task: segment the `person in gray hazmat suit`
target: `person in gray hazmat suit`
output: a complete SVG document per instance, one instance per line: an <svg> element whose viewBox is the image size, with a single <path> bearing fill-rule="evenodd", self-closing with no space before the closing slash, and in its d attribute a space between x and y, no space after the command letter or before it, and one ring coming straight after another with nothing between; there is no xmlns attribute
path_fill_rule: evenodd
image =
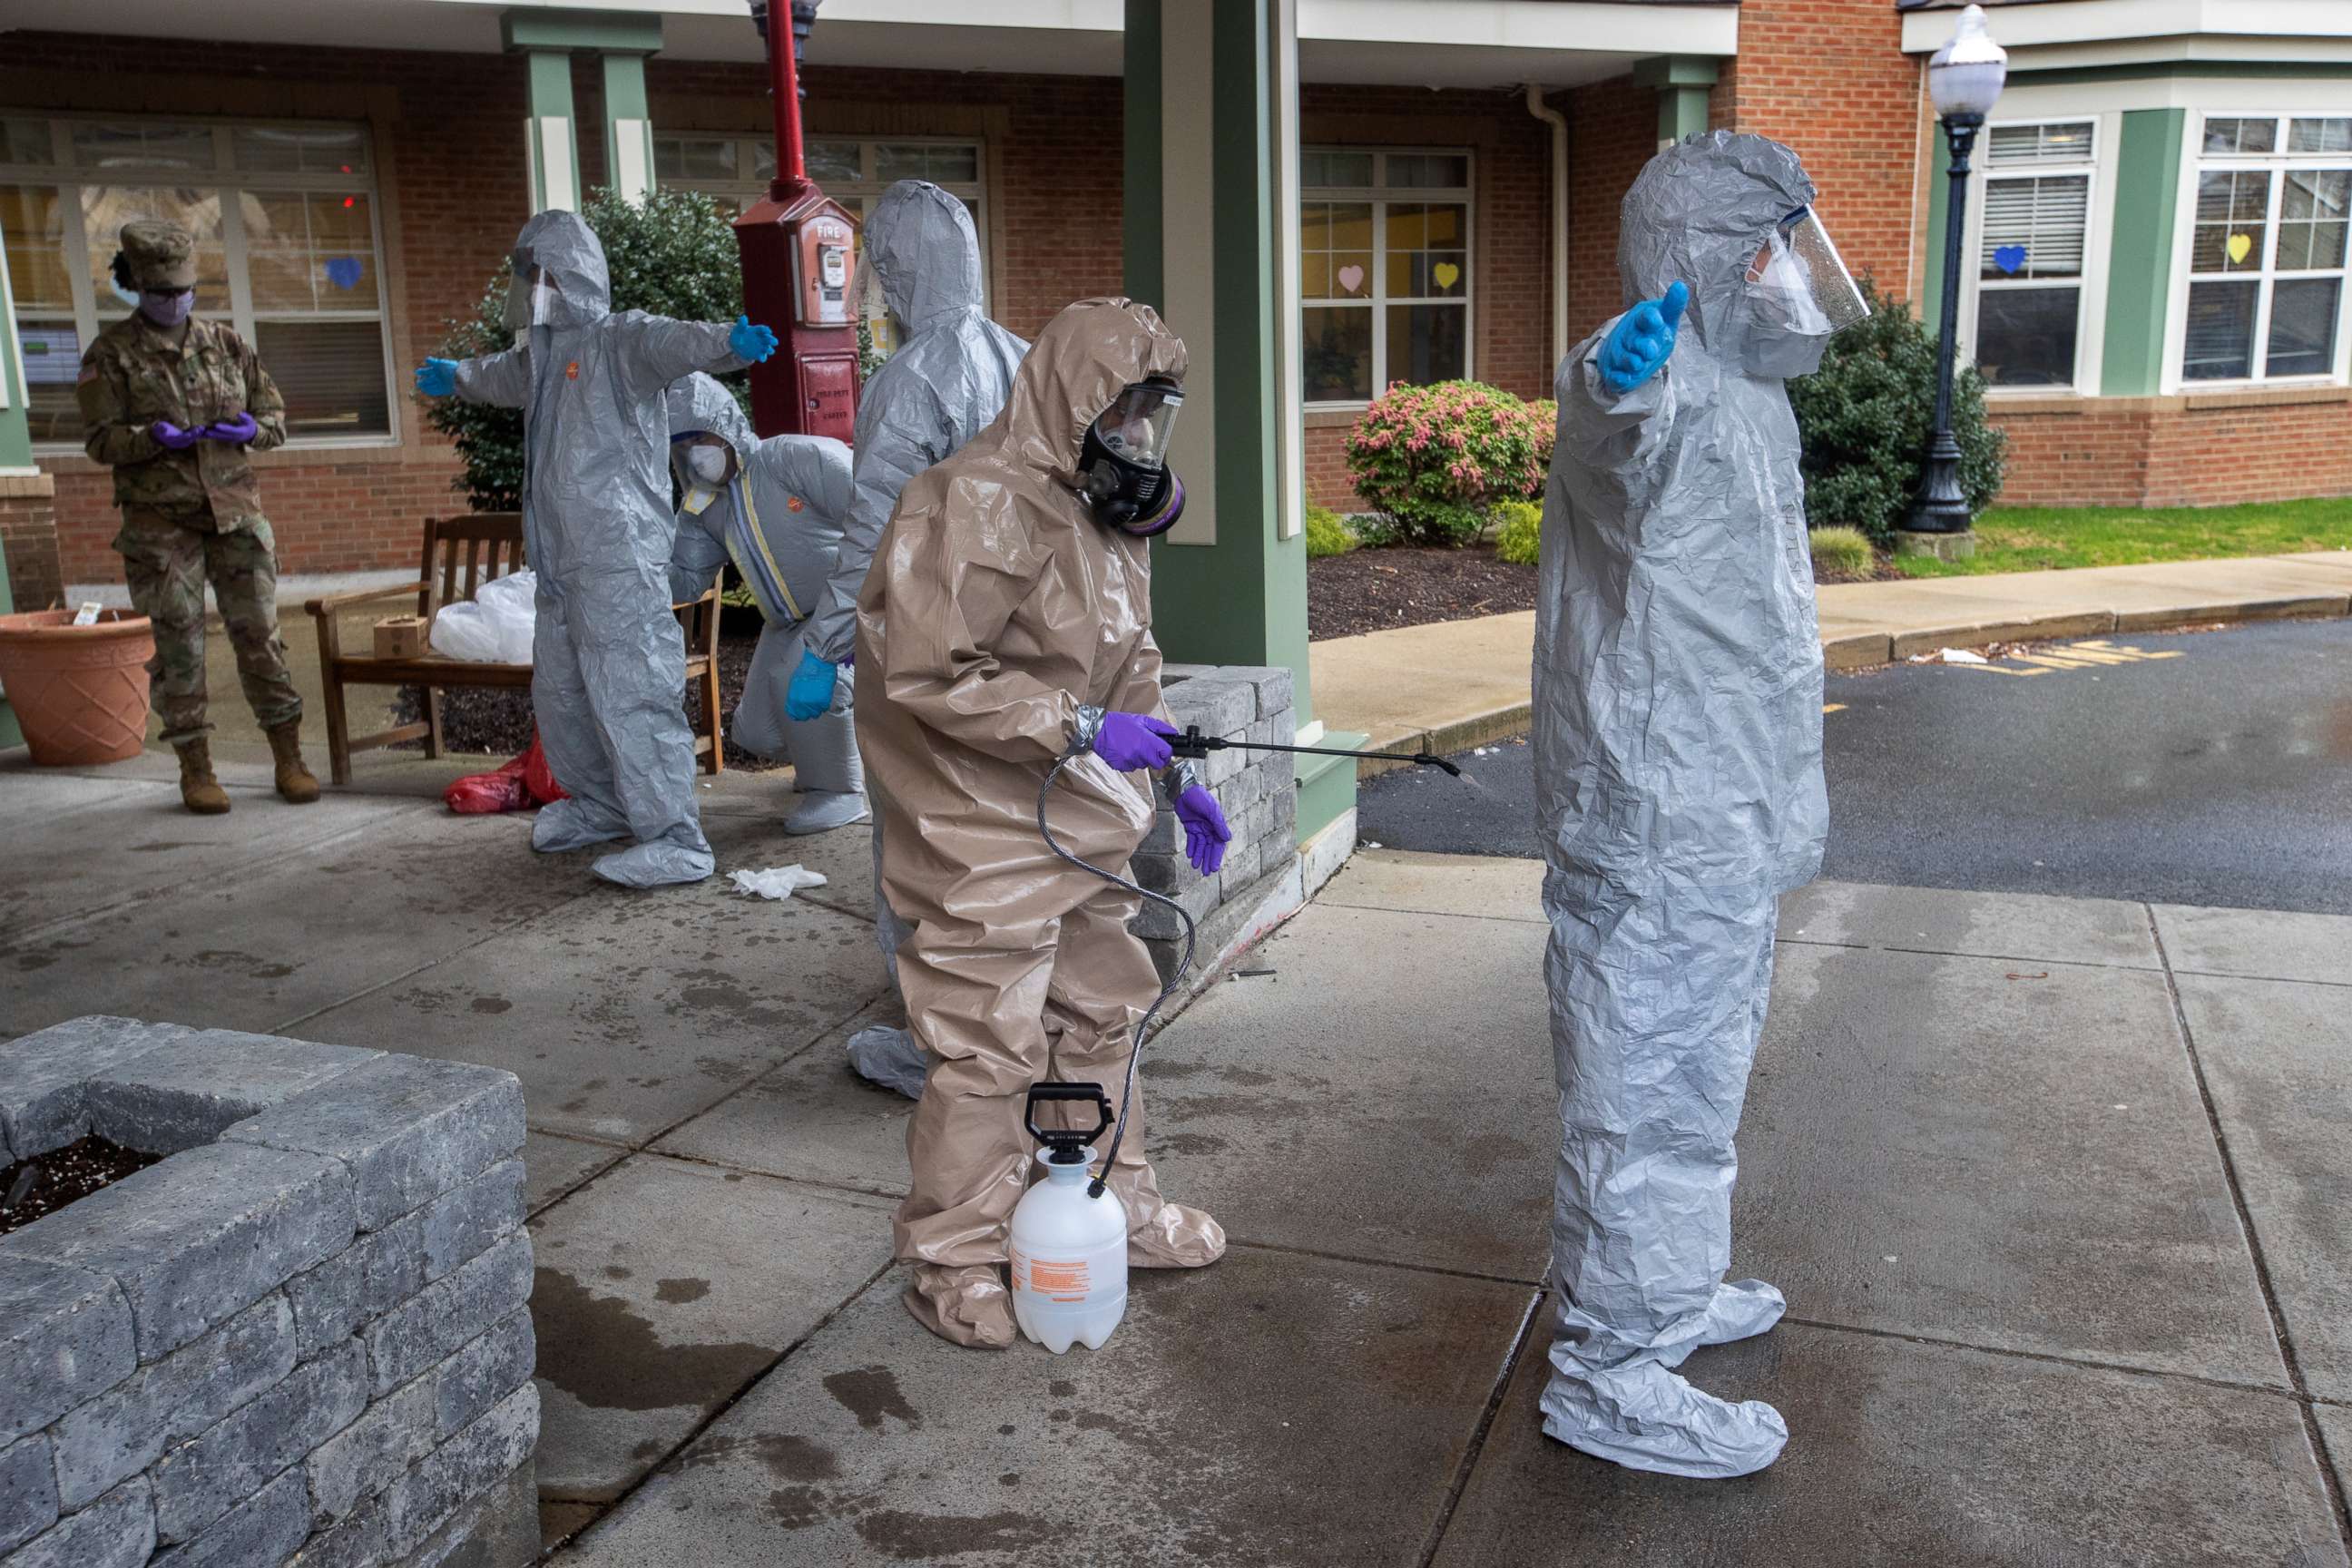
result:
<svg viewBox="0 0 2352 1568"><path fill-rule="evenodd" d="M1542 529L1534 693L1535 787L1546 853L1547 979L1564 1132L1555 1192L1553 1374L1540 1402L1546 1432L1573 1447L1633 1468L1701 1478L1747 1474L1772 1463L1788 1436L1779 1412L1759 1400L1734 1405L1697 1390L1675 1371L1694 1350L1767 1331L1786 1310L1780 1291L1755 1279L1727 1283L1735 1131L1768 1001L1778 897L1817 875L1827 826L1820 732L1822 679L1795 422L1782 382L1815 369L1831 332L1867 311L1811 209L1814 189L1791 151L1759 136L1714 132L1660 152L1622 202L1618 260L1630 310L1576 349L1558 370L1559 426Z"/></svg>
<svg viewBox="0 0 2352 1568"><path fill-rule="evenodd" d="M523 337L512 350L458 362L429 357L415 374L417 391L524 410L525 463L522 510L526 552L538 578L531 695L538 731L553 777L572 797L542 807L533 825L533 848L553 853L634 837L635 846L595 861L596 875L625 886L646 887L707 879L715 863L698 820L693 737L684 713L685 637L670 608L668 565L675 525L668 475L667 385L694 371L729 371L767 359L777 340L764 325L684 322L633 310L612 312L606 259L595 235L575 213L551 209L527 220L514 247L507 324Z"/></svg>
<svg viewBox="0 0 2352 1568"><path fill-rule="evenodd" d="M809 609L819 602L836 563L851 488L850 448L835 438L800 435L758 437L726 387L698 373L673 384L668 395L672 459L682 497L669 568L670 595L680 603L706 591L722 563L731 561L761 610L764 622L729 733L736 743L760 755L793 763L802 801L782 824L787 835L812 835L859 821L868 815L851 711L852 682L840 682L825 709L806 721L788 717L785 689L804 644Z"/></svg>
<svg viewBox="0 0 2352 1568"><path fill-rule="evenodd" d="M908 480L957 451L998 416L1029 344L988 319L976 231L962 201L935 184L909 179L892 184L877 201L863 227L863 263L882 294L897 336L898 349L863 386L854 434L853 498L838 562L825 601L812 618L791 684L789 708L793 717L814 716L852 683L839 675L856 650L857 598L882 534ZM853 1068L863 1077L912 1098L920 1097L928 1065L920 1046L905 1028L878 1026L861 1030L846 1043ZM876 818L877 937L896 984L896 953L908 929L889 909L880 889L880 817Z"/></svg>

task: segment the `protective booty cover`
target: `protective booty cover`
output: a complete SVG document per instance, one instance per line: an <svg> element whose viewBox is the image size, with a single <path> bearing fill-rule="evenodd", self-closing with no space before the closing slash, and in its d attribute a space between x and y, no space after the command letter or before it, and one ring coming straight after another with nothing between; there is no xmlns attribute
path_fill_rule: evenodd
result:
<svg viewBox="0 0 2352 1568"><path fill-rule="evenodd" d="M852 1068L867 1081L897 1092L910 1100L920 1100L926 1082L930 1061L909 1030L878 1025L856 1032L845 1044Z"/></svg>
<svg viewBox="0 0 2352 1568"><path fill-rule="evenodd" d="M630 849L598 858L591 868L598 877L619 885L639 889L701 881L715 871L715 858L707 846L698 847L662 841L637 844Z"/></svg>
<svg viewBox="0 0 2352 1568"><path fill-rule="evenodd" d="M1786 1300L1776 1287L1753 1279L1727 1283L1718 1288L1706 1314L1700 1319L1691 1338L1679 1345L1669 1344L1659 1348L1659 1358L1664 1365L1677 1367L1697 1348L1736 1342L1770 1331L1786 1312Z"/></svg>
<svg viewBox="0 0 2352 1568"><path fill-rule="evenodd" d="M804 792L800 805L785 818L784 830L790 836L807 836L829 830L865 819L869 811L863 793L813 791Z"/></svg>
<svg viewBox="0 0 2352 1568"><path fill-rule="evenodd" d="M902 1299L909 1313L928 1330L953 1342L971 1348L1003 1349L1012 1344L1017 1331L1003 1268L995 1264L959 1267L919 1264L912 1269L912 1279Z"/></svg>
<svg viewBox="0 0 2352 1568"><path fill-rule="evenodd" d="M1128 1258L1131 1267L1143 1268L1186 1268L1205 1267L1221 1259L1226 1248L1226 1236L1220 1223L1201 1210L1162 1200L1139 1222L1131 1204L1129 1213Z"/></svg>
<svg viewBox="0 0 2352 1568"><path fill-rule="evenodd" d="M566 852L628 837L626 824L615 819L599 820L588 806L576 798L559 799L541 807L532 824L532 848L542 853Z"/></svg>
<svg viewBox="0 0 2352 1568"><path fill-rule="evenodd" d="M1730 1258L1736 1134L1769 997L1777 898L1817 874L1827 822L1821 760L1822 674L1795 424L1782 383L1743 369L1746 272L1783 218L1811 202L1813 187L1790 150L1754 135L1715 132L1689 139L1653 158L1624 199L1619 260L1628 306L1684 281L1691 296L1673 355L1651 379L1622 395L1606 387L1597 363L1607 324L1559 367L1559 426L1543 526L1534 682L1535 784L1546 851L1547 975L1562 1127L1553 1228L1553 1283L1561 1312L1547 1427L1585 1451L1688 1476L1741 1474L1770 1461L1786 1432L1768 1406L1726 1405L1691 1389L1669 1370L1698 1345L1768 1327L1781 1309L1769 1287L1722 1285Z"/></svg>
<svg viewBox="0 0 2352 1568"><path fill-rule="evenodd" d="M1552 1358L1558 1370L1539 1399L1545 1433L1578 1450L1632 1468L1697 1479L1726 1479L1761 1470L1778 1458L1790 1435L1784 1420L1770 1405L1751 1399L1736 1405L1706 1394L1657 1361L1646 1358L1608 1370L1561 1367L1561 1352L1556 1345Z"/></svg>

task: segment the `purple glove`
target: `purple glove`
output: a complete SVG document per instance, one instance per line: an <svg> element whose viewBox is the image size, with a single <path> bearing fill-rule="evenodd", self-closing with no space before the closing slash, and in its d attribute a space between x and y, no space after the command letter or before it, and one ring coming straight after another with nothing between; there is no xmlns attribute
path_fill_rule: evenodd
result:
<svg viewBox="0 0 2352 1568"><path fill-rule="evenodd" d="M253 440L257 434L257 424L249 411L242 411L234 418L200 427L196 434L204 438L236 445L244 445Z"/></svg>
<svg viewBox="0 0 2352 1568"><path fill-rule="evenodd" d="M1187 858L1202 876L1213 876L1220 870L1232 834L1220 806L1206 787L1196 784L1185 789L1175 804L1175 814L1185 828Z"/></svg>
<svg viewBox="0 0 2352 1568"><path fill-rule="evenodd" d="M167 448L176 451L185 450L196 445L203 437L201 430L186 430L168 421L157 420L149 426L148 432L152 438Z"/></svg>
<svg viewBox="0 0 2352 1568"><path fill-rule="evenodd" d="M1127 773L1142 768L1156 771L1166 767L1173 758L1169 742L1180 732L1162 721L1142 715L1119 711L1105 712L1092 742L1092 750L1116 771Z"/></svg>

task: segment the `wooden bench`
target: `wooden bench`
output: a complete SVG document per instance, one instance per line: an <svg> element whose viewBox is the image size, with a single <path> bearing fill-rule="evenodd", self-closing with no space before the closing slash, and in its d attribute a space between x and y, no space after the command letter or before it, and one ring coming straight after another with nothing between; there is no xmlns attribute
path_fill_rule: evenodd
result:
<svg viewBox="0 0 2352 1568"><path fill-rule="evenodd" d="M482 584L526 565L520 514L506 512L425 520L419 582L309 600L305 607L317 625L331 778L338 785L350 783L352 753L422 738L428 758L442 754L441 691L452 688L529 688L532 666L455 659L429 652L418 658L385 658L341 649L341 616L362 605L392 603L414 596L415 613L428 624L441 605L470 600ZM676 605L686 633L688 690L699 684L699 714L695 723L697 759L701 771L716 774L724 767L719 724L718 582L698 599ZM415 686L425 689L425 719L358 737L351 736L343 692L346 685Z"/></svg>

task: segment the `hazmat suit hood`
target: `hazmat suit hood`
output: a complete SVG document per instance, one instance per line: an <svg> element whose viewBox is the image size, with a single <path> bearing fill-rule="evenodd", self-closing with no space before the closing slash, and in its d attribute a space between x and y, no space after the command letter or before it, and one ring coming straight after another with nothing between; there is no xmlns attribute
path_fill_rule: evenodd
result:
<svg viewBox="0 0 2352 1568"><path fill-rule="evenodd" d="M1071 304L1048 324L1017 373L1003 412L965 446L907 482L858 595L855 716L880 827L880 878L889 908L912 927L898 960L910 1025L934 1065L908 1134L912 1180L893 1229L899 1258L917 1263L910 1308L937 1332L979 1343L991 1300L1001 1301L1006 1226L1030 1163L1019 1110L1028 1084L1045 1077L1100 1083L1119 1097L1135 1023L1159 986L1150 958L1127 926L1139 901L1059 859L1038 832L1039 812L1067 851L1107 868L1125 866L1153 824L1156 805L1145 776L1122 774L1091 752L1074 756L1041 805L1047 772L1078 740L1084 707L1164 716L1159 650L1150 632L1149 543L1097 523L1074 484L1084 427L1127 385L1157 375L1181 383L1185 348L1150 308L1122 299ZM1214 1259L1224 1242L1213 1220L1165 1201L1138 1143L1137 1119L1108 1180L1129 1215L1130 1263L1187 1266Z"/></svg>
<svg viewBox="0 0 2352 1568"><path fill-rule="evenodd" d="M1716 1477L1749 1473L1777 1458L1788 1429L1769 1405L1713 1398L1675 1371L1694 1349L1768 1331L1784 1310L1780 1292L1758 1281L1727 1281L1738 1121L1769 999L1778 897L1818 873L1828 819L1821 755L1822 677L1795 422L1781 375L1745 368L1764 333L1748 298L1747 272L1778 225L1814 194L1794 153L1760 137L1713 132L1660 152L1635 180L1622 206L1620 260L1628 307L1684 282L1692 295L1671 354L1645 381L1617 390L1601 372L1612 321L1578 346L1557 370L1559 423L1542 526L1531 723L1549 934L1545 964L1563 1127L1553 1223L1554 1373L1541 1399L1546 1432L1581 1451L1644 1469Z"/></svg>
<svg viewBox="0 0 2352 1568"><path fill-rule="evenodd" d="M666 395L669 434L673 440L684 436L707 433L722 438L733 452L738 472L747 468L761 443L734 397L722 384L706 374L697 373L672 384Z"/></svg>
<svg viewBox="0 0 2352 1568"><path fill-rule="evenodd" d="M985 310L980 248L972 219L961 200L934 184L911 180L896 182L879 197L863 226L863 253L880 287L888 311L909 335L926 332L948 317Z"/></svg>
<svg viewBox="0 0 2352 1568"><path fill-rule="evenodd" d="M545 270L557 289L547 324L564 330L588 326L608 315L610 309L609 268L599 239L577 213L551 209L530 217L521 230L511 256L517 278L525 278L533 266Z"/></svg>
<svg viewBox="0 0 2352 1568"><path fill-rule="evenodd" d="M1780 221L1814 202L1815 189L1792 150L1759 135L1717 131L1687 139L1659 153L1645 166L1624 198L1618 257L1625 306L1662 297L1674 281L1685 282L1692 293L1672 363L1687 366L1684 357L1696 345L1721 363L1737 349L1739 311L1749 266Z"/></svg>

